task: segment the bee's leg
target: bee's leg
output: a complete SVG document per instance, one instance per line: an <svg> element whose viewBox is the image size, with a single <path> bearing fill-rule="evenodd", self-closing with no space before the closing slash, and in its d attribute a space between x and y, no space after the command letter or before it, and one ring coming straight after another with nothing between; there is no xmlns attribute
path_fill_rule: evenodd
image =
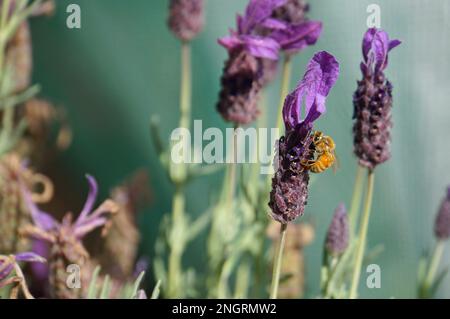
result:
<svg viewBox="0 0 450 319"><path fill-rule="evenodd" d="M316 161L312 160L303 160L302 162L301 160L301 165L307 168L308 168L314 165Z"/></svg>

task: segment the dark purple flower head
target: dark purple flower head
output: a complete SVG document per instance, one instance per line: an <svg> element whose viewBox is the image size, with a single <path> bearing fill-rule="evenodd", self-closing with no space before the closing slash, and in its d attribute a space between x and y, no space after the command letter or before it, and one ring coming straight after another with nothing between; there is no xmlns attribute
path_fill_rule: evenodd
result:
<svg viewBox="0 0 450 319"><path fill-rule="evenodd" d="M278 59L280 49L292 53L298 52L310 45L315 44L322 30L322 23L315 21L308 21L305 19L292 19L288 14L277 14L286 6L290 6L293 0L251 0L247 8L244 16L238 15L237 20L237 31L231 31L231 35L223 38L219 39L219 43L223 46L230 52L241 49L246 50L255 57L276 60Z"/></svg>
<svg viewBox="0 0 450 319"><path fill-rule="evenodd" d="M391 111L393 102L392 93L393 88L391 83L387 79L384 72L388 64L388 52L402 43L398 40L389 40L388 34L382 30L372 28L365 33L362 46L363 56L363 61L361 64L361 70L363 74L363 79L358 82L358 88L354 95L354 117L355 121L353 129L354 133L354 151L359 160L359 164L372 170L378 165L387 161L391 156L390 147L392 122L391 117Z"/></svg>
<svg viewBox="0 0 450 319"><path fill-rule="evenodd" d="M343 253L347 249L349 241L349 225L346 207L344 204L340 204L336 209L331 223L328 230L326 239L325 246L328 252L333 255L339 255Z"/></svg>
<svg viewBox="0 0 450 319"><path fill-rule="evenodd" d="M303 215L308 196L309 172L303 169L301 163L311 159L313 123L326 111L325 101L339 74L339 64L333 56L326 52L318 52L308 64L304 77L297 87L286 99L283 111L283 116L286 128L286 135L280 138L278 145L278 153L276 157L277 170L273 179L269 205L271 209L271 217L278 222L286 224Z"/></svg>
<svg viewBox="0 0 450 319"><path fill-rule="evenodd" d="M337 80L339 73L339 63L332 55L324 51L315 54L313 58L309 63L305 74L303 78L299 83L294 91L286 98L283 110L283 115L286 131L291 131L296 129L300 126L312 127L312 123L319 118L322 114L326 112L326 98Z"/></svg>
<svg viewBox="0 0 450 319"><path fill-rule="evenodd" d="M274 78L281 49L290 54L301 50L317 41L321 31L321 23L308 21L304 18L304 14L307 10L307 6L298 0L250 0L244 15L237 15L237 30L231 30L229 36L220 38L217 42L227 49L229 57L226 62L221 80L222 88L217 109L225 120L240 125L247 125L259 116L258 102L260 90Z"/></svg>
<svg viewBox="0 0 450 319"><path fill-rule="evenodd" d="M363 51L364 63L362 64L363 72L366 67L373 71L373 74L385 70L388 64L388 55L390 51L401 44L401 41L397 40L390 40L388 35L385 31L375 28L370 28L364 36L362 48Z"/></svg>
<svg viewBox="0 0 450 319"><path fill-rule="evenodd" d="M40 263L44 263L47 261L40 256L34 253L30 252L21 253L14 255L8 256L0 255L0 289L2 286L2 281L9 277L14 269L16 262L21 262Z"/></svg>
<svg viewBox="0 0 450 319"><path fill-rule="evenodd" d="M435 221L435 225L434 229L436 238L440 240L447 240L450 236L450 185L447 189L446 197L442 201L438 214Z"/></svg>
<svg viewBox="0 0 450 319"><path fill-rule="evenodd" d="M202 31L204 24L204 9L203 0L170 0L169 16L168 21L168 25L170 29L176 37L183 41L190 41L198 35Z"/></svg>

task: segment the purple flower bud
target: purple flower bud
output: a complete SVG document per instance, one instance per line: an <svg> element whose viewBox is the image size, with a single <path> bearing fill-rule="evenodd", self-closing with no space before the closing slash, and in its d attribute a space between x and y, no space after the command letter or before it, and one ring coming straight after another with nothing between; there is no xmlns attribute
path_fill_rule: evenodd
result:
<svg viewBox="0 0 450 319"><path fill-rule="evenodd" d="M436 217L434 229L436 238L440 240L447 240L450 236L450 185L447 189L447 193L441 204L437 217Z"/></svg>
<svg viewBox="0 0 450 319"><path fill-rule="evenodd" d="M168 25L170 29L176 37L183 41L190 41L198 35L202 31L204 24L203 0L170 0L170 12L169 14Z"/></svg>
<svg viewBox="0 0 450 319"><path fill-rule="evenodd" d="M301 162L311 159L312 137L313 122L319 118L326 110L325 101L339 74L339 64L333 56L326 52L318 52L308 64L307 70L302 80L297 87L286 99L283 111L283 115L286 128L286 135L279 140L277 159L278 167L272 182L272 188L269 205L272 218L281 223L286 224L303 215L308 196L309 172L303 169ZM306 115L302 119L302 114Z"/></svg>
<svg viewBox="0 0 450 319"><path fill-rule="evenodd" d="M354 151L359 160L359 164L373 170L378 165L385 162L391 157L390 148L392 123L391 118L391 111L393 102L392 97L392 85L386 78L383 72L388 64L388 52L392 49L400 44L398 40L390 41L387 33L381 30L373 29L369 29L364 36L363 45L363 54L364 60L361 64L361 68L363 75L363 79L358 82L358 88L354 95L354 117L355 121L353 129L354 135Z"/></svg>
<svg viewBox="0 0 450 319"><path fill-rule="evenodd" d="M349 241L349 226L347 212L346 208L344 204L340 204L336 209L331 223L328 230L326 239L325 246L328 252L333 255L339 255L343 253L347 249Z"/></svg>

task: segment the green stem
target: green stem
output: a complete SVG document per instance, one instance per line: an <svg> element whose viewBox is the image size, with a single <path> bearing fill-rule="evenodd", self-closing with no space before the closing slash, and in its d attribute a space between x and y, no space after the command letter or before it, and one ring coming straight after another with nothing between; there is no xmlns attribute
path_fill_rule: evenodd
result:
<svg viewBox="0 0 450 319"><path fill-rule="evenodd" d="M430 288L433 286L438 268L443 254L445 243L443 240L439 240L436 244L433 253L429 266L427 274L423 282L420 292L420 298L430 298Z"/></svg>
<svg viewBox="0 0 450 319"><path fill-rule="evenodd" d="M168 270L168 296L172 298L182 297L182 256L184 248L186 244L185 229L185 192L186 163L176 164L174 168L177 172L177 176L174 182L176 187L172 202L172 222L170 250ZM191 117L191 97L192 93L191 74L191 59L190 44L184 41L181 46L181 73L180 96L180 128L189 128Z"/></svg>
<svg viewBox="0 0 450 319"><path fill-rule="evenodd" d="M338 266L338 258L334 256L332 256L331 260L328 266L327 277L325 282L323 286L323 289L322 294L324 298L329 298L331 297L332 285L333 279Z"/></svg>
<svg viewBox="0 0 450 319"><path fill-rule="evenodd" d="M287 228L287 224L281 224L279 244L276 252L274 258L272 281L270 293L270 299L277 299L279 283L281 271L282 261L284 249L286 238Z"/></svg>
<svg viewBox="0 0 450 319"><path fill-rule="evenodd" d="M6 26L8 18L8 14L10 10L10 6L11 0L4 0L2 6L2 10L0 20L0 26L1 30L4 30Z"/></svg>
<svg viewBox="0 0 450 319"><path fill-rule="evenodd" d="M236 126L233 131L233 143L231 148L232 156L232 163L228 164L227 174L228 175L226 180L228 184L226 196L225 195L226 203L226 209L224 212L226 216L225 220L234 218L234 199L236 190L237 164L237 157L236 159L237 151L237 145ZM226 299L229 291L228 280L231 273L231 268L226 267L231 264L230 260L228 256L226 256L220 272L218 288L218 295L219 299ZM229 243L225 242L224 250L228 252Z"/></svg>
<svg viewBox="0 0 450 319"><path fill-rule="evenodd" d="M355 235L356 229L356 224L358 220L362 197L363 191L363 185L365 169L362 166L358 165L354 186L351 204L349 214L350 233L352 237Z"/></svg>
<svg viewBox="0 0 450 319"><path fill-rule="evenodd" d="M168 284L168 296L172 298L181 297L182 264L182 255L184 247L184 238L177 238L177 233L183 230L179 228L184 227L184 219L185 199L182 187L177 187L173 198L172 221L172 234L170 237L172 241L169 259Z"/></svg>
<svg viewBox="0 0 450 319"><path fill-rule="evenodd" d="M367 192L366 196L364 209L360 226L359 239L355 258L355 262L353 270L353 274L351 288L349 298L352 299L357 299L357 293L361 272L362 265L363 261L367 238L368 229L369 223L372 204L374 184L374 172L369 169L368 178L368 183Z"/></svg>
<svg viewBox="0 0 450 319"><path fill-rule="evenodd" d="M227 211L228 211L230 215L233 209L233 205L235 193L236 184L237 166L237 142L236 127L233 131L233 144L231 148L232 156L232 163L229 164L229 170L227 171L228 175L228 184L227 203L228 207Z"/></svg>
<svg viewBox="0 0 450 319"><path fill-rule="evenodd" d="M180 128L190 128L191 110L192 89L191 72L191 50L189 42L183 42L181 49L181 83L180 106Z"/></svg>
<svg viewBox="0 0 450 319"><path fill-rule="evenodd" d="M248 294L250 281L251 271L251 265L249 261L250 260L245 260L240 264L238 268L236 277L235 294L235 298L238 299L244 299L248 298Z"/></svg>

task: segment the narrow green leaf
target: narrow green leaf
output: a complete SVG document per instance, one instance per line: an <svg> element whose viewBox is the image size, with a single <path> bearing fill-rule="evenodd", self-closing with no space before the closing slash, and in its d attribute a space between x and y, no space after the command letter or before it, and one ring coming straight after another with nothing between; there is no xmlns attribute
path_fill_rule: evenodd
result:
<svg viewBox="0 0 450 319"><path fill-rule="evenodd" d="M98 295L97 282L98 278L101 268L100 266L97 266L94 271L88 288L87 299L96 299L97 295Z"/></svg>
<svg viewBox="0 0 450 319"><path fill-rule="evenodd" d="M105 275L107 276L105 277L99 299L107 299L110 297L111 289L111 282L110 277L109 275Z"/></svg>
<svg viewBox="0 0 450 319"><path fill-rule="evenodd" d="M446 267L436 278L436 279L433 284L433 285L430 290L430 297L434 297L445 278L445 277L449 271L449 267Z"/></svg>
<svg viewBox="0 0 450 319"><path fill-rule="evenodd" d="M137 294L137 290L138 291L142 281L145 275L145 271L142 271L139 275L134 283L133 288L133 289L128 297L128 299L134 299Z"/></svg>
<svg viewBox="0 0 450 319"><path fill-rule="evenodd" d="M158 299L160 294L161 280L158 280L157 284L156 285L153 290L151 297L151 299Z"/></svg>

